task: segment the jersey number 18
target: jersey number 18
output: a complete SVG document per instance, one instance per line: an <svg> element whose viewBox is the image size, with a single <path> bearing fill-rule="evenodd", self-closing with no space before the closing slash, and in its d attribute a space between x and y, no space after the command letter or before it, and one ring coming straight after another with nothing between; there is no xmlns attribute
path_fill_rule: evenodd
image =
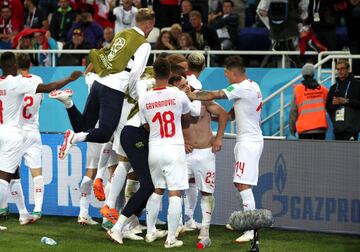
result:
<svg viewBox="0 0 360 252"><path fill-rule="evenodd" d="M174 115L172 111L166 111L162 113L158 112L157 112L153 118L152 121L154 123L157 121L159 121L160 129L160 134L161 138L165 138L163 137L169 138L175 135L176 129L174 121Z"/></svg>

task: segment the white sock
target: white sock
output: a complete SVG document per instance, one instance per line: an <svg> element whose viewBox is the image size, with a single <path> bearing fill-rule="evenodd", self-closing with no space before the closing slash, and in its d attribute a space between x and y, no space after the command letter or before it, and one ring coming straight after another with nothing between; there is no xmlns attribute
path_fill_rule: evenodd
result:
<svg viewBox="0 0 360 252"><path fill-rule="evenodd" d="M126 204L125 203L125 195L124 197L125 191L124 193L125 189L124 187L123 187L119 194L117 199L116 201L115 208L119 211L117 212L122 212L122 211Z"/></svg>
<svg viewBox="0 0 360 252"><path fill-rule="evenodd" d="M132 231L130 230L139 224L139 223L138 219L136 215L133 215L127 219L125 224L123 228L123 231Z"/></svg>
<svg viewBox="0 0 360 252"><path fill-rule="evenodd" d="M115 208L117 199L125 183L127 174L131 167L129 162L126 162L120 161L117 166L113 175L110 190L106 203L109 207L110 208Z"/></svg>
<svg viewBox="0 0 360 252"><path fill-rule="evenodd" d="M99 178L103 181L104 174L106 170L109 158L110 158L112 149L112 142L108 142L103 145L100 153L101 153L99 160L98 167L95 179L98 178Z"/></svg>
<svg viewBox="0 0 360 252"><path fill-rule="evenodd" d="M63 101L63 103L66 109L71 108L74 104L71 98L69 96L69 98Z"/></svg>
<svg viewBox="0 0 360 252"><path fill-rule="evenodd" d="M162 200L163 195L160 195L156 193L152 193L152 194L148 200L146 207L146 214L147 232L148 234L152 233L156 231L156 223L158 215L160 209L160 205Z"/></svg>
<svg viewBox="0 0 360 252"><path fill-rule="evenodd" d="M127 221L129 218L121 214L118 219L116 223L113 227L112 230L119 232L123 232L122 231L124 227L128 222Z"/></svg>
<svg viewBox="0 0 360 252"><path fill-rule="evenodd" d="M139 181L130 179L127 179L126 185L125 188L125 201L128 202L129 200L135 193L139 188Z"/></svg>
<svg viewBox="0 0 360 252"><path fill-rule="evenodd" d="M247 190L240 191L240 195L242 199L243 209L244 211L253 210L255 209L255 201L254 196L252 190L253 189L245 189Z"/></svg>
<svg viewBox="0 0 360 252"><path fill-rule="evenodd" d="M24 197L22 187L20 180L21 179L14 179L10 181L10 190L12 197L15 202L18 209L20 215L24 215L29 214L27 209L26 209Z"/></svg>
<svg viewBox="0 0 360 252"><path fill-rule="evenodd" d="M0 208L5 208L7 207L9 187L9 184L6 180L0 179Z"/></svg>
<svg viewBox="0 0 360 252"><path fill-rule="evenodd" d="M209 227L210 225L212 215L215 205L215 200L213 195L209 195L207 196L202 196L201 199L202 220L202 227Z"/></svg>
<svg viewBox="0 0 360 252"><path fill-rule="evenodd" d="M172 197L169 197L168 219L168 233L167 240L169 240L171 241L175 239L175 236L177 228L179 224L179 221L182 210L182 205L181 201L182 201L181 197L174 196L170 196Z"/></svg>
<svg viewBox="0 0 360 252"><path fill-rule="evenodd" d="M44 179L42 175L38 176L37 176L33 179L34 189L33 187L34 193L34 202L35 206L33 211L36 212L41 212L42 210L43 201L44 193Z"/></svg>
<svg viewBox="0 0 360 252"><path fill-rule="evenodd" d="M93 180L89 177L88 176L84 176L81 183L80 188L81 195L80 200L80 211L79 216L85 217L89 215L88 210L89 210L90 198L91 192L91 188Z"/></svg>
<svg viewBox="0 0 360 252"><path fill-rule="evenodd" d="M129 221L129 226L130 230L140 225L140 224L139 220L137 216L135 216L135 217L130 223Z"/></svg>
<svg viewBox="0 0 360 252"><path fill-rule="evenodd" d="M111 186L111 182L109 179L106 184L104 189L105 197L105 198L109 198L108 197L110 190Z"/></svg>
<svg viewBox="0 0 360 252"><path fill-rule="evenodd" d="M80 142L82 142L86 140L86 136L90 133L86 132L78 132L80 133L75 133L74 137L72 143L73 141L73 144Z"/></svg>
<svg viewBox="0 0 360 252"><path fill-rule="evenodd" d="M194 212L196 207L198 196L198 191L197 187L195 183L189 183L189 189L186 190L186 197L184 201L185 209L185 221L187 221L193 219Z"/></svg>

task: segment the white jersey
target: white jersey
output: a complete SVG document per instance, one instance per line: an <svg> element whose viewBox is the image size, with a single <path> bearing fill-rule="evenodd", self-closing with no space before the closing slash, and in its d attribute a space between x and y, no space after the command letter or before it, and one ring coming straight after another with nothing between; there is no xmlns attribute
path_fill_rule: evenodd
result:
<svg viewBox="0 0 360 252"><path fill-rule="evenodd" d="M154 78L150 78L150 79L139 80L137 83L136 87L136 91L139 98L139 100L141 100L149 89L155 84L155 80ZM127 119L126 125L130 126L139 127L141 126L141 123L138 111L137 113L132 116L128 121Z"/></svg>
<svg viewBox="0 0 360 252"><path fill-rule="evenodd" d="M39 129L39 111L41 103L43 98L43 94L39 93L35 94L25 94L23 102L22 115L21 113L22 123L22 128L23 130L34 131L38 131ZM29 75L27 76L21 76L21 78L25 79L32 82L36 84L42 84L43 82L41 78L41 77L34 75Z"/></svg>
<svg viewBox="0 0 360 252"><path fill-rule="evenodd" d="M88 91L90 94L90 90L94 82L95 81L99 81L100 79L100 78L96 73L90 72L86 74L84 78L86 83L88 87Z"/></svg>
<svg viewBox="0 0 360 252"><path fill-rule="evenodd" d="M25 78L21 78L21 76L16 76L8 75L8 76L0 78L0 127L4 126L17 127L21 126L20 116L21 116L22 105L25 94L35 94L38 84L35 83Z"/></svg>
<svg viewBox="0 0 360 252"><path fill-rule="evenodd" d="M181 116L190 112L190 101L184 92L175 87L167 87L165 88L155 88L147 92L139 104L140 111L139 115L143 123L148 123L150 127L149 144L184 144L181 121Z"/></svg>
<svg viewBox="0 0 360 252"><path fill-rule="evenodd" d="M235 119L237 128L237 141L263 141L262 131L260 126L261 122L262 96L261 91L259 86L256 82L249 80L243 80L245 81L228 86L224 91L229 100L234 100Z"/></svg>

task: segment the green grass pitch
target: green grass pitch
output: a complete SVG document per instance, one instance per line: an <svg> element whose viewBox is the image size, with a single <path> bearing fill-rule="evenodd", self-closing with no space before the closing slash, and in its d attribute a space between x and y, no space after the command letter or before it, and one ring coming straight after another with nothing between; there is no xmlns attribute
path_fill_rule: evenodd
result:
<svg viewBox="0 0 360 252"><path fill-rule="evenodd" d="M179 238L184 241L184 246L180 248L172 249L163 248L164 240L156 241L154 243L148 244L143 241L136 241L124 240L124 245L117 245L106 238L105 231L101 229L100 225L92 226L81 226L77 224L76 217L61 217L45 216L36 223L24 226L20 226L18 222L17 215L12 215L5 221L0 221L0 225L5 226L9 229L5 231L0 231L0 252L11 252L15 251L24 252L32 251L36 252L49 251L89 252L116 251L116 252L127 251L152 252L153 251L197 251L196 247L197 239L197 232L189 232ZM260 231L260 252L337 252L341 251L346 252L360 252L360 236L327 234L307 232L290 231L273 229L268 229ZM249 250L250 243L244 244L237 244L233 241L239 236L239 233L226 230L224 226L211 226L210 233L212 241L211 247L204 249L207 251L233 251L244 252ZM39 241L42 236L50 237L56 240L59 245L53 246L45 245Z"/></svg>

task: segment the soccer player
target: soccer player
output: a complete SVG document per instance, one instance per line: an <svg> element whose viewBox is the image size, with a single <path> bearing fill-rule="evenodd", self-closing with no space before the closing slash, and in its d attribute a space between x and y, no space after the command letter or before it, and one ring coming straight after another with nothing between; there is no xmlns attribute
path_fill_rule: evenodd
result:
<svg viewBox="0 0 360 252"><path fill-rule="evenodd" d="M21 120L22 106L25 94L47 93L55 89L59 89L71 82L79 78L83 73L79 71L74 71L71 75L63 80L51 83L47 85L41 84L34 82L29 78L22 78L21 76L17 76L17 64L15 54L11 52L6 52L2 54L1 53L0 62L3 74L0 80L0 206L2 206L4 201L6 201L10 180L15 179L19 179L19 175L18 171L22 155L23 139L21 124ZM20 213L20 223L24 220L27 224L29 221L29 216L25 216Z"/></svg>
<svg viewBox="0 0 360 252"><path fill-rule="evenodd" d="M236 121L237 129L236 145L234 149L235 159L235 165L233 181L235 186L239 192L242 199L242 203L244 211L255 209L255 202L252 190L252 186L256 186L258 181L259 163L263 148L263 138L260 125L261 121L262 97L261 91L258 84L251 80L247 79L244 62L239 56L229 56L225 62L225 75L231 84L225 89L213 91L203 91L188 93L189 98L203 101L217 99L225 99L234 100L234 108L228 113L229 119ZM236 239L236 242L246 242L253 239L253 230L245 231L243 235Z"/></svg>
<svg viewBox="0 0 360 252"><path fill-rule="evenodd" d="M33 193L35 206L31 216L26 208L23 191L20 179L12 179L10 183L10 194L15 202L21 216L22 216L19 221L22 225L30 223L30 221L35 221L41 218L41 214L44 192L44 185L41 166L42 166L42 161L41 157L42 147L41 138L39 130L39 109L43 97L41 93L36 94L26 94L24 97L21 119L24 140L23 155L25 161L25 165L30 168L30 172L33 178L34 189ZM38 76L29 74L31 62L30 58L28 54L19 54L17 58L18 68L19 66L18 72L22 77L37 84L43 83L42 79ZM4 204L7 206L7 202Z"/></svg>
<svg viewBox="0 0 360 252"><path fill-rule="evenodd" d="M39 219L41 218L44 193L44 179L42 175L42 143L39 128L39 111L43 96L40 92L36 94L26 94L24 97L22 112L22 125L24 141L23 152L23 157L25 161L25 165L30 168L30 172L33 179L33 187L34 203L35 205L32 214L35 220ZM37 84L43 83L41 77L31 74L30 73L31 60L29 54L19 54L17 58L18 68L18 72L22 77Z"/></svg>
<svg viewBox="0 0 360 252"><path fill-rule="evenodd" d="M155 23L155 15L153 11L147 8L139 9L136 18L136 26L130 29L126 29L115 36L110 46L106 48L91 50L89 55L91 62L86 71L87 73L93 69L100 78L94 82L87 99L86 105L83 113L80 113L71 100L68 101L65 96L61 98L65 104L73 128L76 134L71 130L67 130L64 136L64 142L59 153L59 158L63 159L67 154L71 146L76 143L82 141L102 143L108 142L112 136L119 122L125 93L136 88L136 84L144 70L150 53L151 47L146 38L153 28ZM99 122L98 128L93 128L98 120Z"/></svg>
<svg viewBox="0 0 360 252"><path fill-rule="evenodd" d="M127 203L121 214L118 218L113 228L107 232L107 236L119 244L122 244L125 237L123 234L124 227L129 223L133 222L142 212L146 205L148 199L155 189L151 179L148 162L148 138L149 134L141 124L139 114L139 108L138 104L135 104L128 117L128 119L121 133L120 140L121 145L129 161L131 166L138 176L140 187ZM152 80L150 79L139 80L136 90L132 90L129 94L130 97L141 97L145 94L148 87L152 85Z"/></svg>
<svg viewBox="0 0 360 252"><path fill-rule="evenodd" d="M189 174L195 177L196 190L201 191L201 200L202 220L200 233L198 238L202 239L209 236L209 229L212 215L215 205L215 200L213 195L215 188L215 179L216 175L215 166L215 153L221 150L222 142L222 138L225 131L227 120L227 113L220 105L213 101L202 101L200 116L196 123L192 123L189 128L183 129L186 155L186 162ZM188 59L189 71L193 77L187 79L190 86L199 88L203 85L196 83L200 81L197 79L205 66L205 57L200 53L195 52L189 55ZM212 134L211 119L213 116L218 118L218 128L215 138ZM194 222L191 215L184 218L187 220L184 227L191 227ZM195 209L195 205L189 208ZM189 196L188 189L186 195ZM184 202L192 202L188 200Z"/></svg>
<svg viewBox="0 0 360 252"><path fill-rule="evenodd" d="M86 167L85 174L82 179L80 186L80 194L81 192L80 201L80 209L77 221L80 225L96 225L99 223L93 220L89 214L89 209L91 193L91 188L95 175L96 175L102 150L103 144L89 142L87 143L86 160ZM71 97L73 93L69 88L65 90L55 90L50 93L49 98L55 98L63 102L66 107L66 102L72 102ZM98 75L91 73L87 73L84 78L87 85L90 93L93 82L98 79Z"/></svg>
<svg viewBox="0 0 360 252"><path fill-rule="evenodd" d="M151 242L165 235L156 230L155 224L159 210L161 199L165 189L168 188L169 192L168 227L168 234L164 246L166 248L179 247L183 245L182 241L176 239L175 235L181 215L182 207L181 191L188 188L188 182L186 168L184 142L182 131L182 119L191 120L190 109L190 101L182 91L175 87L168 87L168 82L170 74L170 63L165 59L158 58L153 65L156 83L154 88L146 93L139 105L141 121L148 124L150 130L149 143L149 164L152 180L156 191L150 197L146 207L147 211L147 234L145 238L146 242Z"/></svg>

